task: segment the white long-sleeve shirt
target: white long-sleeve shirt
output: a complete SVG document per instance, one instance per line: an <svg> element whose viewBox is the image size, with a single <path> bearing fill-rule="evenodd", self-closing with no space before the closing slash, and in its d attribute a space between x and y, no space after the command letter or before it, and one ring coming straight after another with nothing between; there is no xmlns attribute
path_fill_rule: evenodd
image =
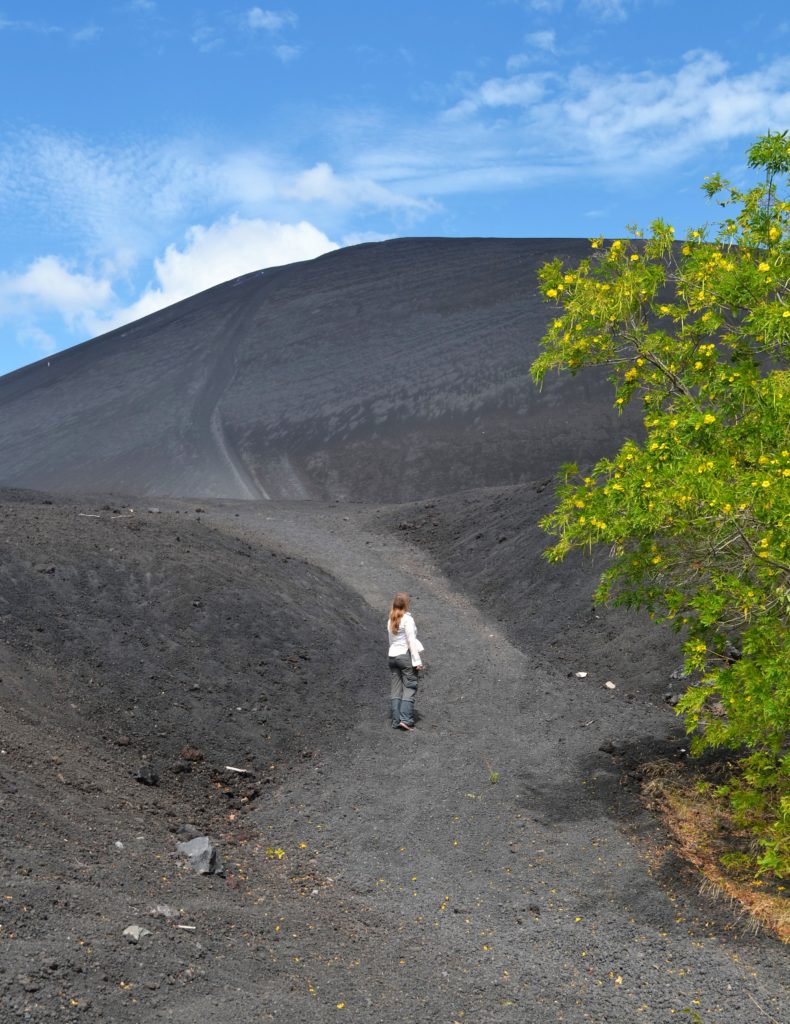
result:
<svg viewBox="0 0 790 1024"><path fill-rule="evenodd" d="M422 667L420 653L424 649L417 637L415 622L411 614L407 611L401 618L397 634L393 634L389 628L389 617L387 621L387 628L390 645L388 653L389 658L405 654L410 653L413 667Z"/></svg>

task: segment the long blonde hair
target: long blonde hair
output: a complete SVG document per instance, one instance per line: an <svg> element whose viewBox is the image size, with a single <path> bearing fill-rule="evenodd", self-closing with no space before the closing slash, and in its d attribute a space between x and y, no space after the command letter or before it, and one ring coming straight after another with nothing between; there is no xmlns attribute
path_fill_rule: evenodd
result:
<svg viewBox="0 0 790 1024"><path fill-rule="evenodd" d="M397 634L404 614L409 610L410 600L408 593L397 593L393 599L389 617L389 629L393 636Z"/></svg>

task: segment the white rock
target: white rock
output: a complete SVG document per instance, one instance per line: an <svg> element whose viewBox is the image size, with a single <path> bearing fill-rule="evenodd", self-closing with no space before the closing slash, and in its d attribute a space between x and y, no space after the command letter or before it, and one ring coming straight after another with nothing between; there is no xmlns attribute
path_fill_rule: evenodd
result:
<svg viewBox="0 0 790 1024"><path fill-rule="evenodd" d="M180 915L180 911L166 904L158 904L149 910L149 914L153 917L161 917L170 920L177 919Z"/></svg>
<svg viewBox="0 0 790 1024"><path fill-rule="evenodd" d="M131 943L136 944L143 938L152 934L149 930L138 925L132 925L123 930L123 934L128 940Z"/></svg>
<svg viewBox="0 0 790 1024"><path fill-rule="evenodd" d="M577 678L584 678L589 674L585 671L578 671L574 673Z"/></svg>
<svg viewBox="0 0 790 1024"><path fill-rule="evenodd" d="M604 685L608 689L612 690L616 689L616 685L614 682L610 681L606 681Z"/></svg>

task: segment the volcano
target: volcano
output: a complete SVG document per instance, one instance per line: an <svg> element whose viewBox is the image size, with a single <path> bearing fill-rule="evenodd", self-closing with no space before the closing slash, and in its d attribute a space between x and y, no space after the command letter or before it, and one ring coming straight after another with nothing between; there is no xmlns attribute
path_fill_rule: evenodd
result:
<svg viewBox="0 0 790 1024"><path fill-rule="evenodd" d="M551 312L536 290L537 269L550 258L577 260L589 249L586 240L417 238L354 246L307 262L259 272L222 284L134 323L3 377L0 381L0 484L65 492L109 491L147 496L192 496L238 498L308 498L403 501L480 486L513 484L551 473L565 460L587 461L607 450L634 422L616 416L603 374L548 380L538 393L528 374Z"/></svg>

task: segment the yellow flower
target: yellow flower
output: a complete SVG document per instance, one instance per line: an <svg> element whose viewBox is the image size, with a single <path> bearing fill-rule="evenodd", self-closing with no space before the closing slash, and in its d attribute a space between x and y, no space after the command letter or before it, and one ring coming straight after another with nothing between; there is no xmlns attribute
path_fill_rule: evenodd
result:
<svg viewBox="0 0 790 1024"><path fill-rule="evenodd" d="M763 480L761 484L763 488L767 488L771 486L771 481L766 479L767 480Z"/></svg>
<svg viewBox="0 0 790 1024"><path fill-rule="evenodd" d="M639 255L635 253L630 255L630 259L633 263L639 260Z"/></svg>
<svg viewBox="0 0 790 1024"><path fill-rule="evenodd" d="M715 415L709 413L704 416L704 423L709 424L713 423L716 419Z"/></svg>
<svg viewBox="0 0 790 1024"><path fill-rule="evenodd" d="M758 271L765 273L769 271L770 267L768 263L762 262L758 265Z"/></svg>
<svg viewBox="0 0 790 1024"><path fill-rule="evenodd" d="M557 290L553 288L547 290L547 296L553 298L557 296Z"/></svg>

